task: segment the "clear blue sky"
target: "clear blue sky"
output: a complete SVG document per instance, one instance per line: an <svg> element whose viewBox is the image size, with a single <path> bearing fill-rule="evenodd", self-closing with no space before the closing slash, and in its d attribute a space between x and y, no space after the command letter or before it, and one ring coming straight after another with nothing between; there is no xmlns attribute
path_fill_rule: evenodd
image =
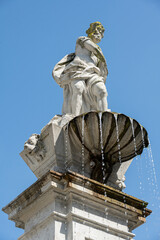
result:
<svg viewBox="0 0 160 240"><path fill-rule="evenodd" d="M19 155L25 142L32 133L40 133L41 129L47 124L54 115L61 113L63 97L62 89L52 80L52 70L54 66L62 57L68 53L74 52L76 39L80 36L85 35L85 31L91 22L100 21L106 29L105 36L100 45L107 60L109 74L106 85L109 93L109 107L113 111L123 113L139 121L148 131L152 147L158 183L160 178L159 142L160 126L159 122L160 114L160 0L66 0L0 0L0 99L0 108L1 112L0 123L1 128L0 141L1 153L0 157L1 165L0 181L1 187L0 207L5 206L19 194L36 181L36 178ZM150 179L154 177L149 158L143 154L140 159L134 160L126 176L127 193L150 202L148 207L153 210L153 214L147 218L147 223L135 230L137 240L160 240L160 217L159 200L154 190L158 188L152 184ZM14 227L14 223L8 220L6 214L0 211L0 240L15 240L24 232L20 229ZM142 190L140 190L140 182L142 182Z"/></svg>

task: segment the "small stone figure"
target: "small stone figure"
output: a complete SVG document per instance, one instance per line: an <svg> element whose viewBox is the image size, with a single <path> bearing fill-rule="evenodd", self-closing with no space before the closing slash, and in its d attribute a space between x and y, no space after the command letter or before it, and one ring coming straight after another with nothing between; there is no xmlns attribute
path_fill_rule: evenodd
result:
<svg viewBox="0 0 160 240"><path fill-rule="evenodd" d="M61 61L57 63L53 70L53 76L56 82L63 88L64 92L64 100L62 114L70 114L79 115L83 113L93 111L91 110L100 111L108 111L107 95L107 91L105 85L106 78L108 73L106 61L101 49L97 44L100 42L103 37L104 33L104 28L100 22L95 22L90 24L90 28L86 32L89 37L82 36L77 39L75 53L70 54L65 56Z"/></svg>
<svg viewBox="0 0 160 240"><path fill-rule="evenodd" d="M42 161L45 156L46 152L43 142L41 139L39 134L32 134L29 139L25 142L24 147L25 152L29 154L34 156L37 160L38 161Z"/></svg>

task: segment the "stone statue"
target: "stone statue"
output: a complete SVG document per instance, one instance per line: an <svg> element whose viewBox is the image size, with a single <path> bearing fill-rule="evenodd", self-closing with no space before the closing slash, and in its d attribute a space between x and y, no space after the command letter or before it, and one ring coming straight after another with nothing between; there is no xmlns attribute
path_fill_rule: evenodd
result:
<svg viewBox="0 0 160 240"><path fill-rule="evenodd" d="M53 70L53 77L58 84L63 88L64 92L64 100L62 114L72 114L77 115L94 110L97 111L104 111L108 110L107 95L107 91L105 85L106 78L108 73L106 61L101 49L97 44L100 42L103 37L104 33L104 28L100 22L95 22L90 24L90 28L86 32L89 37L83 36L77 39L75 52L65 56L61 61L57 63Z"/></svg>

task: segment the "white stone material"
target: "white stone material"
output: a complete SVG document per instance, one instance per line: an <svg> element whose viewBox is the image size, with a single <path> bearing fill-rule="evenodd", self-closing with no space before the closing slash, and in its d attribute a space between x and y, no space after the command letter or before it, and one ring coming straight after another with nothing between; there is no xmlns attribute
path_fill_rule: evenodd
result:
<svg viewBox="0 0 160 240"><path fill-rule="evenodd" d="M56 172L50 171L20 195L2 210L8 214L10 220L14 221L18 227L24 228L25 233L17 239L22 240L92 240L103 239L118 240L131 239L135 236L132 232L133 229L145 222L145 218L143 216L142 207L143 201L134 198L128 195L89 179L83 176L71 172L64 175ZM108 196L105 198L102 190L103 186L106 190ZM149 210L145 209L145 214L146 216L150 214ZM124 195L126 199L126 203L123 203Z"/></svg>
<svg viewBox="0 0 160 240"><path fill-rule="evenodd" d="M103 37L104 33L104 28L100 22L96 22L91 24L90 23L90 27L87 31L88 37L80 37L77 39L75 53L70 54L64 57L61 61L57 63L53 70L53 76L56 82L63 88L64 92L64 100L62 113L65 114L71 113L77 116L83 113L88 112L93 110L98 111L108 111L107 95L107 91L105 86L106 78L108 73L106 61L101 49L97 44L100 42Z"/></svg>
<svg viewBox="0 0 160 240"><path fill-rule="evenodd" d="M42 140L41 141L40 135L36 134L32 134L30 138L25 142L24 146L25 152L32 156L33 154L35 158L36 158L38 162L43 160L45 156L46 151Z"/></svg>
<svg viewBox="0 0 160 240"><path fill-rule="evenodd" d="M66 156L65 149L65 134L63 128L65 124L75 117L74 115L66 115L64 116L56 116L42 129L41 134L39 138L41 142L41 146L43 146L43 148L37 148L37 143L40 147L39 140L34 136L38 134L32 134L30 138L25 142L24 149L20 154L23 159L32 171L37 177L38 178L42 177L47 171L52 170L63 172L65 171L65 160ZM40 152L42 152L43 149L44 154L42 159L41 157L41 161L37 158L39 150ZM69 154L69 150L68 148L68 152ZM34 150L37 149L37 151Z"/></svg>
<svg viewBox="0 0 160 240"><path fill-rule="evenodd" d="M124 175L129 167L133 160L133 159L127 161L122 163L123 164L117 163L115 164L112 172L109 179L109 185L113 187L115 187L115 182L118 185L119 189L124 189L126 186L124 182L125 182L125 175Z"/></svg>

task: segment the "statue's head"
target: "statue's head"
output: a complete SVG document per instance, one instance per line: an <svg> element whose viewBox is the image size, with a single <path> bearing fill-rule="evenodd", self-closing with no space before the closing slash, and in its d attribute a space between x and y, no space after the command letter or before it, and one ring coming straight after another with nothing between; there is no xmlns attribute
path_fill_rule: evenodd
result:
<svg viewBox="0 0 160 240"><path fill-rule="evenodd" d="M94 43L99 43L103 37L105 29L104 29L103 25L99 22L93 22L95 23L91 23L89 28L86 32L89 38L91 38Z"/></svg>

